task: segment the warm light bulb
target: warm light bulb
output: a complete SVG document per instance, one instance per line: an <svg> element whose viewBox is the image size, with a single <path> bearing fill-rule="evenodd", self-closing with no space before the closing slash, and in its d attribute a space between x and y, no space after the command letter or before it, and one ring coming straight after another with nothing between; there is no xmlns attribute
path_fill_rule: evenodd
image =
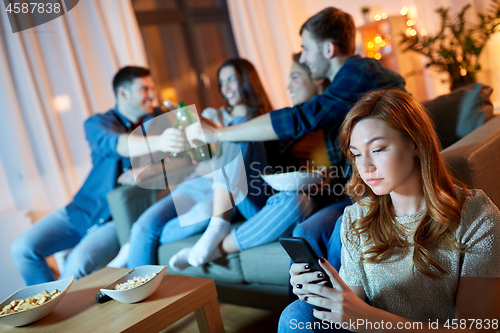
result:
<svg viewBox="0 0 500 333"><path fill-rule="evenodd" d="M467 70L465 68L461 68L460 71L461 76L466 76L467 74Z"/></svg>
<svg viewBox="0 0 500 333"><path fill-rule="evenodd" d="M376 60L380 60L381 58L381 54L380 53L376 53L374 57Z"/></svg>
<svg viewBox="0 0 500 333"><path fill-rule="evenodd" d="M417 33L415 29L411 29L410 34L411 36L415 36Z"/></svg>
<svg viewBox="0 0 500 333"><path fill-rule="evenodd" d="M380 21L381 19L381 15L380 14L376 14L374 18L375 18L376 21Z"/></svg>
<svg viewBox="0 0 500 333"><path fill-rule="evenodd" d="M425 36L426 34L426 30L422 29L420 32L421 36Z"/></svg>
<svg viewBox="0 0 500 333"><path fill-rule="evenodd" d="M407 26L412 26L413 25L413 21L412 20L408 20L407 22Z"/></svg>
<svg viewBox="0 0 500 333"><path fill-rule="evenodd" d="M58 95L53 97L53 104L55 108L59 113L63 113L69 111L71 108L72 102L71 104L71 99L69 95Z"/></svg>
<svg viewBox="0 0 500 333"><path fill-rule="evenodd" d="M406 15L408 12L408 8L405 6L401 9L400 14L402 15Z"/></svg>
<svg viewBox="0 0 500 333"><path fill-rule="evenodd" d="M371 41L370 40L367 44L367 46L370 50L371 49L374 47L374 43Z"/></svg>
<svg viewBox="0 0 500 333"><path fill-rule="evenodd" d="M380 35L378 35L375 37L375 41L377 44L381 43L382 39Z"/></svg>
<svg viewBox="0 0 500 333"><path fill-rule="evenodd" d="M369 58L373 58L374 57L374 53L370 51L370 52L367 53L367 55Z"/></svg>
<svg viewBox="0 0 500 333"><path fill-rule="evenodd" d="M382 13L381 16L382 19L387 19L388 15L386 13Z"/></svg>
<svg viewBox="0 0 500 333"><path fill-rule="evenodd" d="M379 44L380 47L384 47L386 45L385 41L382 40Z"/></svg>

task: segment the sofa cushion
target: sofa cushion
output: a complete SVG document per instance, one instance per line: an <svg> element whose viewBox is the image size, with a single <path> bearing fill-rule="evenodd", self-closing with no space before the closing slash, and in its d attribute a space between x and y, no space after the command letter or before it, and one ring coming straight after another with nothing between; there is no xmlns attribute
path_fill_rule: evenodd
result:
<svg viewBox="0 0 500 333"><path fill-rule="evenodd" d="M487 121L493 117L493 106L490 97L493 88L480 83L476 83L455 90L450 93L422 103L428 110L434 122L438 136L441 142L442 150L464 137Z"/></svg>
<svg viewBox="0 0 500 333"><path fill-rule="evenodd" d="M471 188L482 189L491 200L500 208L500 177L498 177L498 173L500 162L500 116L497 116L467 136L446 149L442 151L442 155L452 174L459 180Z"/></svg>
<svg viewBox="0 0 500 333"><path fill-rule="evenodd" d="M245 250L240 253L241 266L245 280L250 283L268 284L288 286L289 282L289 267L291 262L289 257L278 242L274 242L265 245Z"/></svg>
<svg viewBox="0 0 500 333"><path fill-rule="evenodd" d="M239 255L237 252L200 267L190 267L180 272L175 271L168 267L165 273L214 279L215 280L233 283L245 283L240 263ZM158 260L159 264L168 266L168 262L172 256L185 247L192 247L200 237L201 233L181 240L166 244L160 246L158 250Z"/></svg>

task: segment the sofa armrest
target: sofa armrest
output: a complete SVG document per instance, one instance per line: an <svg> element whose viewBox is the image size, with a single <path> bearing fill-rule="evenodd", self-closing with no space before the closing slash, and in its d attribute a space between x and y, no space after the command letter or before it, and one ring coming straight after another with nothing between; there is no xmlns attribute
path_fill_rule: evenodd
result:
<svg viewBox="0 0 500 333"><path fill-rule="evenodd" d="M142 181L137 185L126 185L117 187L108 193L107 197L110 210L113 219L116 226L118 238L120 246L129 242L129 236L132 225L146 209L158 200L169 193L169 189L175 186L166 186L164 174L160 174ZM177 184L194 171L195 165L188 163L184 160L177 160L172 163L166 165L165 171L168 172L168 182L172 184Z"/></svg>
<svg viewBox="0 0 500 333"><path fill-rule="evenodd" d="M471 188L482 189L495 204L500 207L500 178L498 174L498 167L500 164L500 115L492 119L446 149L442 151L442 155L453 176Z"/></svg>

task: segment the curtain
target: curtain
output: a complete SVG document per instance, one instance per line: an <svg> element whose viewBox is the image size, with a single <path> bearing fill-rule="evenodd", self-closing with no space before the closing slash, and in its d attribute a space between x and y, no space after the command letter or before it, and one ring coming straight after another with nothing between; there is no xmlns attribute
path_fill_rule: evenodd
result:
<svg viewBox="0 0 500 333"><path fill-rule="evenodd" d="M120 67L127 65L147 66L147 61L140 33L130 0L86 0L81 2L68 13L52 21L19 33L13 34L5 11L0 11L0 28L2 32L0 39L0 102L1 125L0 136L0 212L16 210L27 210L37 212L47 212L67 204L82 184L91 168L90 152L83 130L83 123L92 113L104 112L114 107L115 102L111 84L113 76Z"/></svg>
<svg viewBox="0 0 500 333"><path fill-rule="evenodd" d="M291 105L291 100L286 90L290 67L292 63L292 53L300 50L300 38L292 23L292 15L288 0L275 0L271 1L263 0L244 1L236 0L228 0L227 2L234 36L240 57L246 58L253 63L257 70L274 108L280 108Z"/></svg>

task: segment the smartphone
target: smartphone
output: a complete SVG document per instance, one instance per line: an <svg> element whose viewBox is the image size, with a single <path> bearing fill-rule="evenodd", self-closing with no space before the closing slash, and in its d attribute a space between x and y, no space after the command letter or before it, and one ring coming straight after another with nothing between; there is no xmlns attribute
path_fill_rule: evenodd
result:
<svg viewBox="0 0 500 333"><path fill-rule="evenodd" d="M311 265L311 272L319 271L322 272L325 278L323 280L328 280L328 276L324 269L320 266L318 262L319 258L309 243L305 238L299 237L280 237L279 241L282 246L288 254L294 263L303 263Z"/></svg>

